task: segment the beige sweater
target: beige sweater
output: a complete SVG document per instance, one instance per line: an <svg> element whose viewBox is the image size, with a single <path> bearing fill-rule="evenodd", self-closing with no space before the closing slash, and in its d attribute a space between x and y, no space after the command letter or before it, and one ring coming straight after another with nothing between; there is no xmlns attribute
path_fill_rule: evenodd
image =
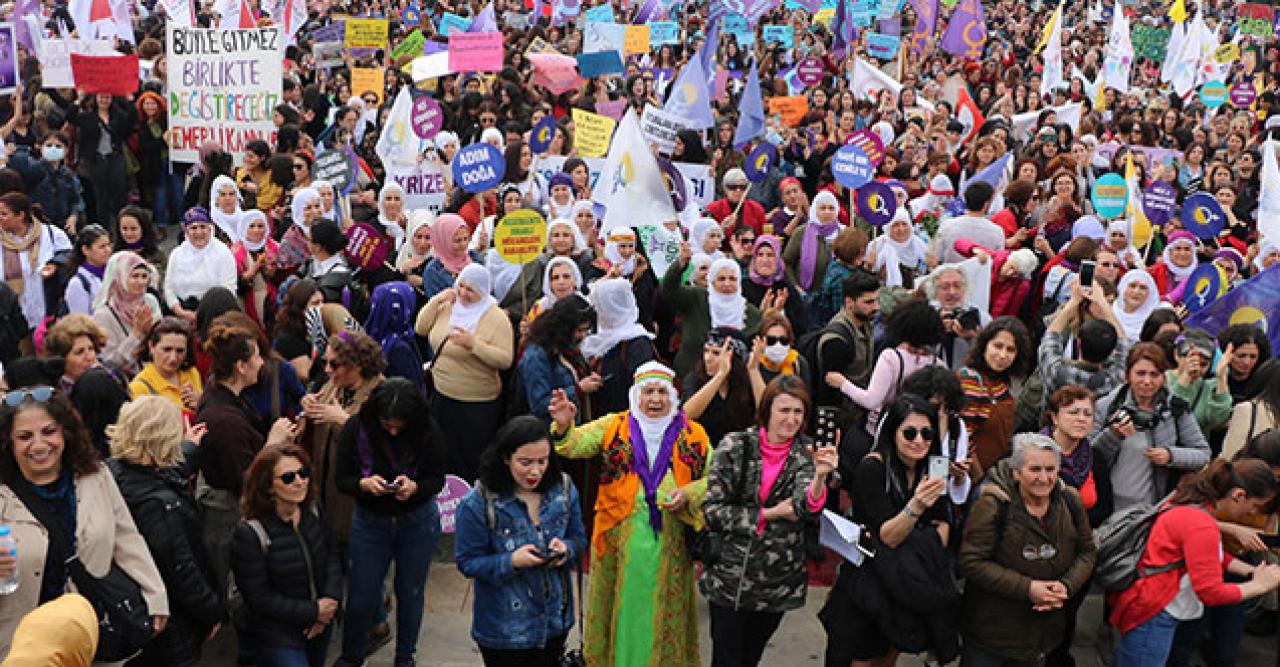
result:
<svg viewBox="0 0 1280 667"><path fill-rule="evenodd" d="M434 386L439 393L453 400L468 402L492 401L498 398L502 389L499 371L510 368L514 358L514 336L510 320L498 306L493 306L481 317L474 333L474 343L470 351L453 341L440 348L451 332L449 321L453 305L440 300L431 300L419 313L415 326L417 334L428 338L433 352L438 354L432 366Z"/></svg>
<svg viewBox="0 0 1280 667"><path fill-rule="evenodd" d="M1250 438L1277 427L1277 421L1270 408L1259 400L1256 399L1236 404L1233 409L1220 455L1220 457L1229 460L1248 445ZM1250 424L1253 420L1252 434L1250 432ZM1256 409L1256 418L1254 414Z"/></svg>

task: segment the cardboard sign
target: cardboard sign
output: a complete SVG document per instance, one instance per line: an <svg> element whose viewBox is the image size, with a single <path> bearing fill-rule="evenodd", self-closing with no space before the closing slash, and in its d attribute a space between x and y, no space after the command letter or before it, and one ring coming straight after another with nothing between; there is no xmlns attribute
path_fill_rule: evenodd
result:
<svg viewBox="0 0 1280 667"><path fill-rule="evenodd" d="M357 67L351 69L351 78L350 87L353 95L361 96L366 92L372 92L377 96L379 105L383 102L383 95L385 76L385 68L363 68Z"/></svg>
<svg viewBox="0 0 1280 667"><path fill-rule="evenodd" d="M199 146L214 140L239 161L250 141L261 139L274 146L277 131L272 119L275 107L282 102L284 35L278 27L263 27L245 30L188 28L177 27L170 23L166 32L166 52L168 60L168 105L170 157L175 162L198 162Z"/></svg>
<svg viewBox="0 0 1280 667"><path fill-rule="evenodd" d="M449 37L449 67L456 72L499 72L503 66L503 34L499 32L486 32L484 33L474 33L454 34Z"/></svg>
<svg viewBox="0 0 1280 667"><path fill-rule="evenodd" d="M626 54L641 54L648 53L650 49L650 27L647 25L626 25L624 40L624 50Z"/></svg>
<svg viewBox="0 0 1280 667"><path fill-rule="evenodd" d="M1225 64L1233 62L1240 57L1240 49L1238 45L1234 43L1227 43L1215 49L1213 56L1214 61L1220 64Z"/></svg>
<svg viewBox="0 0 1280 667"><path fill-rule="evenodd" d="M426 37L418 30L414 30L392 50L391 57L396 60L405 57L416 57L423 54Z"/></svg>
<svg viewBox="0 0 1280 667"><path fill-rule="evenodd" d="M629 102L625 99L597 102L595 106L596 112L600 114L613 119L616 121L620 121L625 113Z"/></svg>
<svg viewBox="0 0 1280 667"><path fill-rule="evenodd" d="M73 53L70 57L73 76L77 90L89 93L103 93L122 96L131 94L137 90L138 54L127 55L97 56ZM16 78L13 69L15 62L11 55L7 56L0 49L0 93L13 93ZM4 71L6 59L9 72ZM122 72L133 73L132 75L121 75Z"/></svg>
<svg viewBox="0 0 1280 667"><path fill-rule="evenodd" d="M384 19L347 19L346 24L346 30L345 41L348 49L385 49L388 43L388 21Z"/></svg>
<svg viewBox="0 0 1280 667"><path fill-rule="evenodd" d="M1222 106L1226 102L1229 91L1226 85L1221 81L1209 81L1202 85L1199 95L1201 100L1208 108L1213 109Z"/></svg>
<svg viewBox="0 0 1280 667"><path fill-rule="evenodd" d="M575 141L580 155L584 157L604 157L607 153L610 144L613 131L617 123L613 119L574 107L572 111L572 116L575 126Z"/></svg>
<svg viewBox="0 0 1280 667"><path fill-rule="evenodd" d="M675 45L679 43L679 24L674 21L655 21L648 24L650 31L650 46L655 49L663 45Z"/></svg>
<svg viewBox="0 0 1280 667"><path fill-rule="evenodd" d="M447 36L458 33L466 32L472 23L472 19L459 16L450 12L445 12L442 16L438 30L438 33Z"/></svg>
<svg viewBox="0 0 1280 667"><path fill-rule="evenodd" d="M1229 100L1236 108L1249 108L1257 98L1258 94L1255 85L1249 81L1239 81L1230 88L1229 95Z"/></svg>
<svg viewBox="0 0 1280 667"><path fill-rule="evenodd" d="M642 133L647 140L656 144L660 153L672 154L677 133L684 128L684 124L680 116L664 112L662 109L647 104L640 120L640 128Z"/></svg>
<svg viewBox="0 0 1280 667"><path fill-rule="evenodd" d="M476 143L461 149L455 156L452 164L454 183L467 192L478 193L492 188L499 184L505 172L505 163L502 153L495 147L487 143Z"/></svg>
<svg viewBox="0 0 1280 667"><path fill-rule="evenodd" d="M513 264L522 265L536 260L542 253L546 243L547 223L539 213L530 209L520 209L505 216L498 222L493 231L493 244L499 255L506 261Z"/></svg>
<svg viewBox="0 0 1280 667"><path fill-rule="evenodd" d="M343 43L339 42L316 42L312 48L312 52L315 58L316 66L325 69L332 69L341 67L345 65L345 49Z"/></svg>
<svg viewBox="0 0 1280 667"><path fill-rule="evenodd" d="M39 54L43 87L49 88L74 88L75 84L71 67L71 54L107 56L117 54L110 40L91 40L45 38L41 43Z"/></svg>
<svg viewBox="0 0 1280 667"><path fill-rule="evenodd" d="M609 74L619 74L625 71L621 56L617 51L602 51L594 53L583 53L576 56L578 71L584 78L592 78Z"/></svg>
<svg viewBox="0 0 1280 667"><path fill-rule="evenodd" d="M763 27L763 37L767 45L773 43L780 44L783 48L788 49L793 48L795 31L794 27L789 25L771 25Z"/></svg>
<svg viewBox="0 0 1280 667"><path fill-rule="evenodd" d="M832 158L831 165L832 174L838 182L848 188L857 189L869 183L874 175L874 167L866 154L860 147L853 145L845 145L839 149Z"/></svg>
<svg viewBox="0 0 1280 667"><path fill-rule="evenodd" d="M426 209L437 215L444 210L446 202L446 179L439 160L424 160L411 167L404 167L393 164L387 165L387 179L396 182L404 191L404 210Z"/></svg>
<svg viewBox="0 0 1280 667"><path fill-rule="evenodd" d="M385 236L369 224L363 223L356 223L346 230L348 241L344 251L349 261L362 270L371 271L380 268L387 259L391 252L391 244Z"/></svg>
<svg viewBox="0 0 1280 667"><path fill-rule="evenodd" d="M769 114L779 114L783 122L790 127L798 127L809 110L807 97L801 95L774 97L768 99Z"/></svg>

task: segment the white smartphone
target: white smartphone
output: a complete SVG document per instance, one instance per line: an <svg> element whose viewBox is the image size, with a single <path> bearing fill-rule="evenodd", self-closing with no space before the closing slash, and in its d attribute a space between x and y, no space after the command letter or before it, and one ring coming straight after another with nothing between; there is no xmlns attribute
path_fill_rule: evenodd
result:
<svg viewBox="0 0 1280 667"><path fill-rule="evenodd" d="M949 469L950 461L948 457L944 456L930 456L928 464L928 477L936 479L947 479L949 476Z"/></svg>

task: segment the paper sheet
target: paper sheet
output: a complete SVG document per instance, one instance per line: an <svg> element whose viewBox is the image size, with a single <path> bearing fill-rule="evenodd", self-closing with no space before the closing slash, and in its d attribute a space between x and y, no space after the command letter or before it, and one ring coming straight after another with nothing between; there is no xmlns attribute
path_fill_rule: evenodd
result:
<svg viewBox="0 0 1280 667"><path fill-rule="evenodd" d="M820 530L820 544L833 550L855 566L860 566L866 554L857 547L862 535L862 527L829 510L824 510L821 517Z"/></svg>

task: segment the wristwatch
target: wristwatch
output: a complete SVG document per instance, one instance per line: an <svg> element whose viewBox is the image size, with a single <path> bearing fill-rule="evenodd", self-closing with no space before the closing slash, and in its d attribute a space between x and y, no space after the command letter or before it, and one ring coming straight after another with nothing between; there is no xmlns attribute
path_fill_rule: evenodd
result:
<svg viewBox="0 0 1280 667"><path fill-rule="evenodd" d="M908 516L912 518L919 518L920 514L914 511L911 507L909 501L905 506L904 504L903 512Z"/></svg>

